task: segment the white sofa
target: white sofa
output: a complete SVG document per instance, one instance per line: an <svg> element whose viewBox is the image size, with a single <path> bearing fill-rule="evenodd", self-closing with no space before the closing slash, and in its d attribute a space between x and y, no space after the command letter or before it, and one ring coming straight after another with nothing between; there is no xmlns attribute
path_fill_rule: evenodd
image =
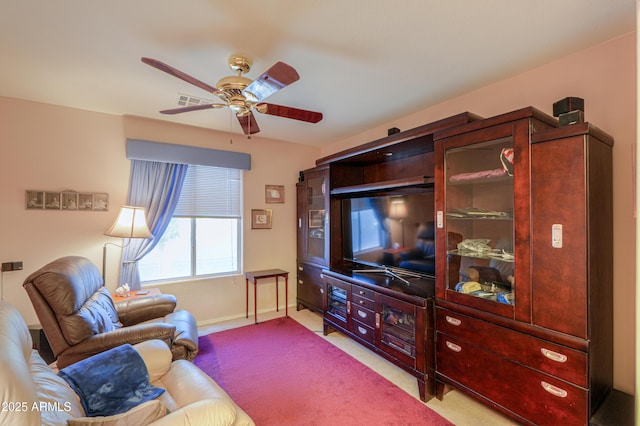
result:
<svg viewBox="0 0 640 426"><path fill-rule="evenodd" d="M134 346L145 362L152 384L166 390L158 399L143 403L125 413L107 417L86 417L79 398L72 389L40 356L32 347L32 339L27 326L18 311L8 303L0 301L0 405L0 425L78 425L82 424L107 425L255 425L250 417L209 377L191 362L184 360L171 361L171 351L163 341L151 340Z"/></svg>

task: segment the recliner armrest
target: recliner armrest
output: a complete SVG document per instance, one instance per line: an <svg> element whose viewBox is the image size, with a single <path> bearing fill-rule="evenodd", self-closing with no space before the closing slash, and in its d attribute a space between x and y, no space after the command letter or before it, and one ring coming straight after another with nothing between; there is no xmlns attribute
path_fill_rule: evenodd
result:
<svg viewBox="0 0 640 426"><path fill-rule="evenodd" d="M88 357L127 343L134 345L147 340L156 339L164 341L170 347L175 331L175 326L165 323L149 323L147 324L140 324L114 330L92 336L77 344L68 348L67 350L60 354L57 363L59 368L63 368Z"/></svg>
<svg viewBox="0 0 640 426"><path fill-rule="evenodd" d="M415 248L413 248L409 250L404 252L401 252L400 255L401 260L407 260L420 259L424 257L424 254L422 250Z"/></svg>
<svg viewBox="0 0 640 426"><path fill-rule="evenodd" d="M114 304L119 317L120 322L125 326L129 326L153 319L162 318L175 310L177 303L176 296L169 294L163 294L154 296L138 297L116 302Z"/></svg>

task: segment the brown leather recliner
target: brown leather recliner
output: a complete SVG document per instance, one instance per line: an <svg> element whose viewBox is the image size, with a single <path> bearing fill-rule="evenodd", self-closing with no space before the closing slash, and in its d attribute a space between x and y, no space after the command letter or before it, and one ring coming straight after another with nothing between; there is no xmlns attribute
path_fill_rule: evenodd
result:
<svg viewBox="0 0 640 426"><path fill-rule="evenodd" d="M105 286L99 270L89 259L77 256L68 256L53 261L27 277L23 285L28 294L57 361L59 369L93 355L126 343L135 344L146 340L157 339L165 341L170 348L174 359L193 360L198 351L198 338L196 320L190 312L176 309L176 297L168 294L135 298L115 303Z"/></svg>

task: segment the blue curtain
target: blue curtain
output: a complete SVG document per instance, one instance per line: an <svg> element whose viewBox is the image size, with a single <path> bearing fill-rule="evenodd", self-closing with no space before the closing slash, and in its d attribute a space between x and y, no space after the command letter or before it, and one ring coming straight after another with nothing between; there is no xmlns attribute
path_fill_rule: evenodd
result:
<svg viewBox="0 0 640 426"><path fill-rule="evenodd" d="M130 239L126 241L122 254L122 265L119 286L128 283L132 290L139 290L141 286L137 262L153 249L161 238L171 220L179 199L188 166L184 164L174 164L150 161L132 160L128 199L126 204L145 208L147 223L153 237L149 239Z"/></svg>
<svg viewBox="0 0 640 426"><path fill-rule="evenodd" d="M383 248L391 248L391 236L390 229L388 228L386 219L388 216L388 207L385 200L380 198L370 198L370 203L377 219L380 225L382 236L383 234Z"/></svg>

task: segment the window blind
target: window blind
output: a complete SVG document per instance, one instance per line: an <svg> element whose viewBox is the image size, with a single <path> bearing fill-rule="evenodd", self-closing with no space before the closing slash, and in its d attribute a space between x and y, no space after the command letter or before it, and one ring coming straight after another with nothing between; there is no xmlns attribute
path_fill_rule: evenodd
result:
<svg viewBox="0 0 640 426"><path fill-rule="evenodd" d="M189 165L178 204L173 216L241 218L241 201L242 169Z"/></svg>

